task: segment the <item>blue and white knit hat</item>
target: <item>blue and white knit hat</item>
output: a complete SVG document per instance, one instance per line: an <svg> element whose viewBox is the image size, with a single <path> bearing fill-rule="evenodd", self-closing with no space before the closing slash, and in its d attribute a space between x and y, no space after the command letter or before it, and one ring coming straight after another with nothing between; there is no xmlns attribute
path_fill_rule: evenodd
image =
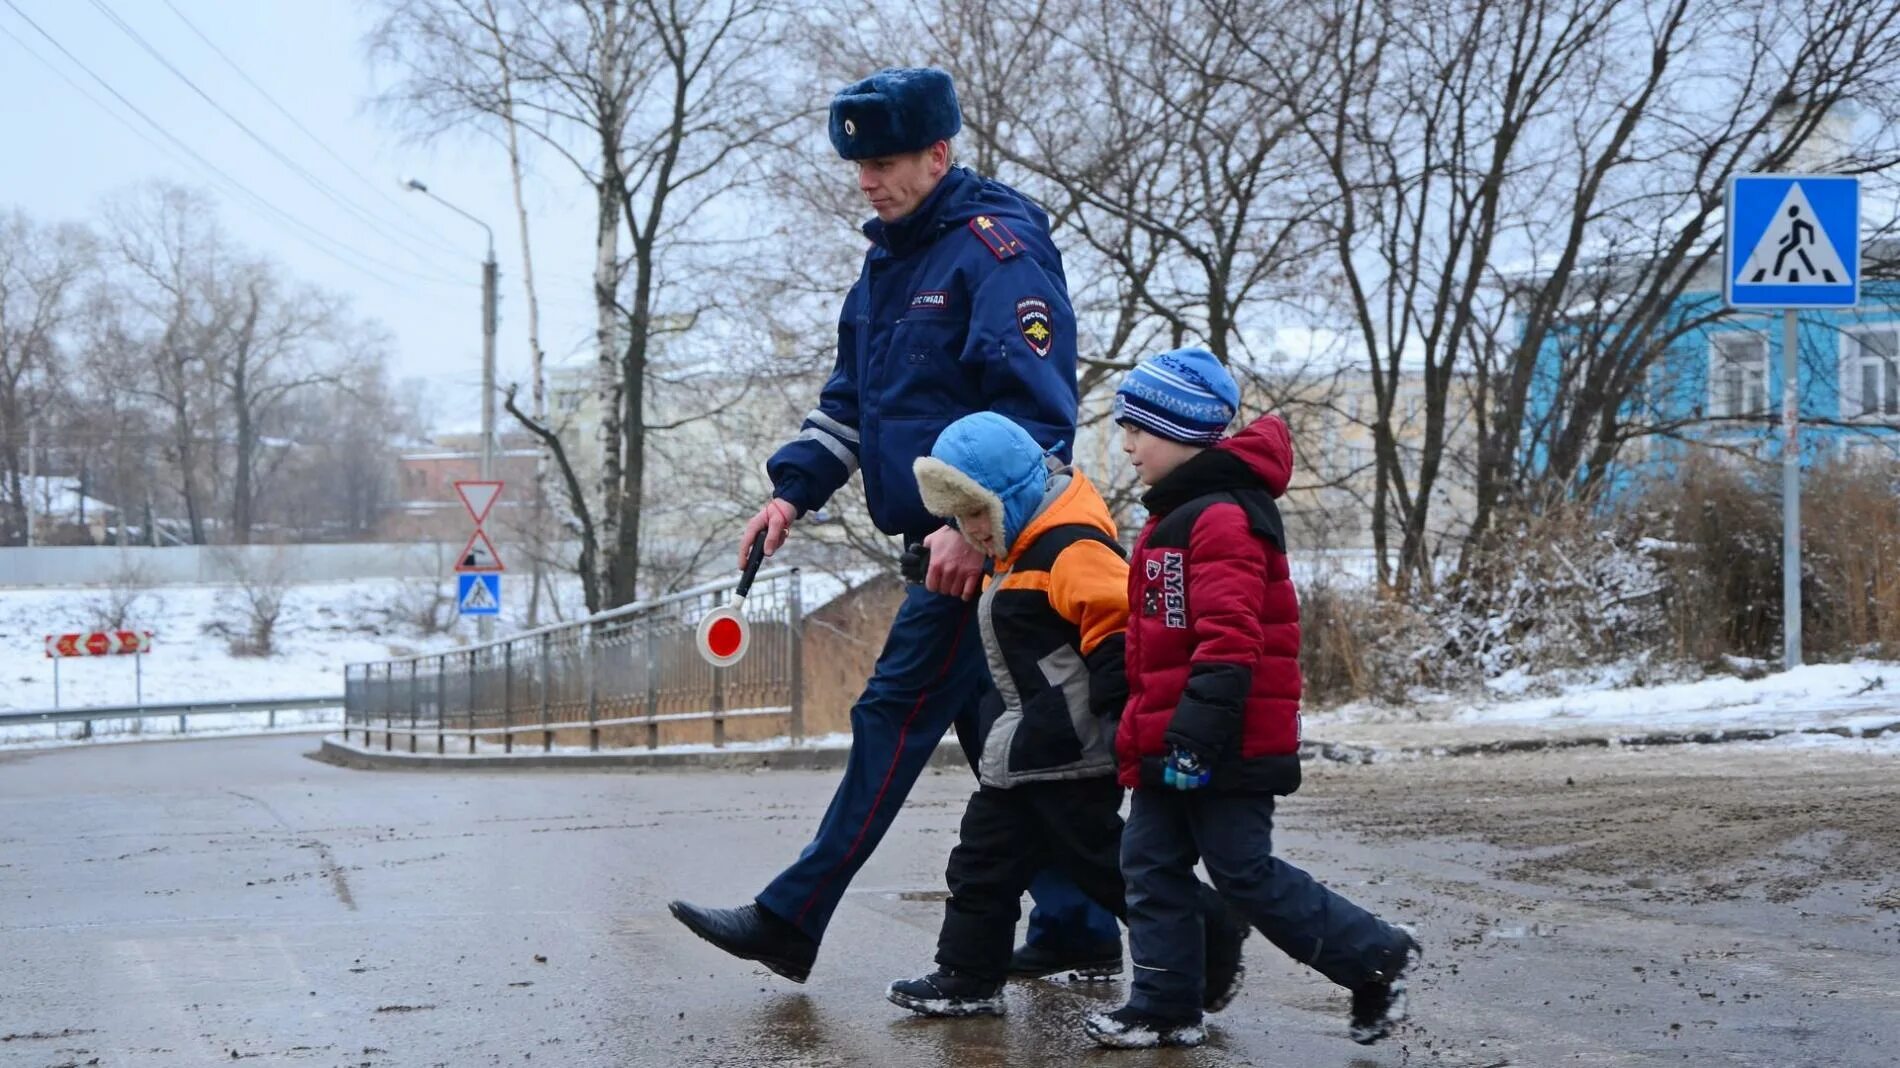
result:
<svg viewBox="0 0 1900 1068"><path fill-rule="evenodd" d="M1239 408L1240 390L1233 377L1212 353L1202 348L1182 348L1163 353L1142 361L1126 375L1115 396L1113 413L1116 424L1132 424L1157 435L1184 444L1208 446L1218 443Z"/></svg>

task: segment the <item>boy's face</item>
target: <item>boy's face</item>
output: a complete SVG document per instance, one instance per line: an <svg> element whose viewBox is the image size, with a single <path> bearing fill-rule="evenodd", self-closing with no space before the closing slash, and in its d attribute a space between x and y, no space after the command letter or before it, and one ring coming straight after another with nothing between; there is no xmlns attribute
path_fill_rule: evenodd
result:
<svg viewBox="0 0 1900 1068"><path fill-rule="evenodd" d="M960 514L956 518L959 528L968 540L987 555L998 558L1002 556L1001 547L999 543L1000 533L995 528L987 509Z"/></svg>
<svg viewBox="0 0 1900 1068"><path fill-rule="evenodd" d="M1152 433L1134 424L1123 424L1123 452L1128 455L1140 482L1150 488L1203 449L1199 446L1179 443Z"/></svg>

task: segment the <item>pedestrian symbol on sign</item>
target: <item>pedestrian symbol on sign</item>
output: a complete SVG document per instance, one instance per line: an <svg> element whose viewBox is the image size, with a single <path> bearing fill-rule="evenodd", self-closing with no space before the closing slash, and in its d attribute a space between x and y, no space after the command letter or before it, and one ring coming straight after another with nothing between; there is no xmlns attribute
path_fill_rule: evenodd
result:
<svg viewBox="0 0 1900 1068"><path fill-rule="evenodd" d="M1731 179L1725 246L1725 296L1729 306L1762 308L1851 307L1857 302L1859 265L1858 181L1850 176L1816 175L1737 175Z"/></svg>
<svg viewBox="0 0 1900 1068"><path fill-rule="evenodd" d="M500 575L463 573L458 576L458 612L464 616L494 616L500 613Z"/></svg>
<svg viewBox="0 0 1900 1068"><path fill-rule="evenodd" d="M1742 275L1749 284L1836 285L1844 281L1849 273L1826 234L1813 224L1814 213L1799 183L1791 184L1773 223L1769 225L1755 245L1742 270Z"/></svg>

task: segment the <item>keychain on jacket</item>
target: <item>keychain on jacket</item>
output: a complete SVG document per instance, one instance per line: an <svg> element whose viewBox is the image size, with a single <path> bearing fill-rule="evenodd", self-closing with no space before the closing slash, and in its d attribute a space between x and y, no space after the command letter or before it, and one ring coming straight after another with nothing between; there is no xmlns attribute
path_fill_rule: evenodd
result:
<svg viewBox="0 0 1900 1068"><path fill-rule="evenodd" d="M1181 790L1191 790L1207 786L1211 779L1211 770L1205 766L1198 755L1179 745L1171 747L1164 762L1163 773L1164 785Z"/></svg>

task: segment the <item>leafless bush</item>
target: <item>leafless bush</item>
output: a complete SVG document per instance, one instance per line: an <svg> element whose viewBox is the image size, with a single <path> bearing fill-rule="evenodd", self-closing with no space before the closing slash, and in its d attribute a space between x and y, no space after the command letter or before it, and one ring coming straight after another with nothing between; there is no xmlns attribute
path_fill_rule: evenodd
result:
<svg viewBox="0 0 1900 1068"><path fill-rule="evenodd" d="M1664 603L1667 632L1666 656L1710 668L1723 667L1729 655L1766 658L1778 654L1781 638L1781 525L1779 497L1755 474L1734 465L1698 460L1680 467L1673 478L1660 481L1645 493L1636 520L1658 549L1668 590Z"/></svg>
<svg viewBox="0 0 1900 1068"><path fill-rule="evenodd" d="M1651 647L1662 635L1665 585L1646 542L1586 506L1569 505L1542 513L1500 518L1493 538L1470 558L1464 571L1440 593L1432 612L1444 628L1446 657L1464 662L1477 677L1490 679L1515 670L1533 674L1622 660Z"/></svg>
<svg viewBox="0 0 1900 1068"><path fill-rule="evenodd" d="M146 569L132 557L122 555L120 564L109 577L104 590L90 599L91 626L96 630L113 631L131 629L142 620L163 610L163 600L151 591L154 584Z"/></svg>
<svg viewBox="0 0 1900 1068"><path fill-rule="evenodd" d="M1341 576L1323 576L1300 585L1302 635L1301 664L1307 703L1318 707L1364 699L1386 704L1403 704L1417 686L1440 688L1454 681L1446 673L1447 662L1432 654L1443 639L1428 617L1404 599L1371 583L1350 581Z"/></svg>
<svg viewBox="0 0 1900 1068"><path fill-rule="evenodd" d="M444 633L455 619L455 599L440 576L433 579L406 579L401 582L385 609L391 621L413 629L423 637Z"/></svg>
<svg viewBox="0 0 1900 1068"><path fill-rule="evenodd" d="M232 656L267 657L273 654L277 625L281 617L287 596L294 584L291 560L280 548L260 555L254 550L248 553L242 548L230 548L218 552L219 560L232 576L233 587L226 600L242 616L246 629L240 633L226 634Z"/></svg>
<svg viewBox="0 0 1900 1068"><path fill-rule="evenodd" d="M1890 465L1838 463L1814 471L1804 486L1804 646L1816 660L1861 657L1900 658L1900 474Z"/></svg>

